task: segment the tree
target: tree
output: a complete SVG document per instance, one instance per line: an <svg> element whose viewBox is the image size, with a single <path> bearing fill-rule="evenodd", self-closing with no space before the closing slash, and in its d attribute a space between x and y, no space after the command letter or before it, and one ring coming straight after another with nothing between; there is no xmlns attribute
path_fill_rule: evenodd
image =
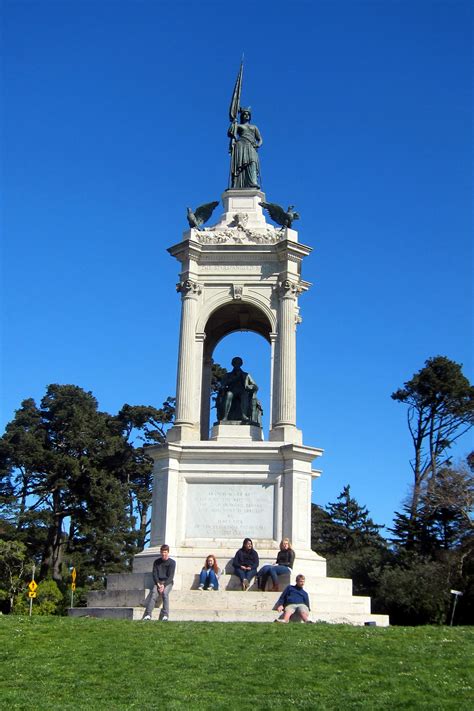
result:
<svg viewBox="0 0 474 711"><path fill-rule="evenodd" d="M380 533L381 526L373 522L365 506L361 506L350 494L350 486L346 485L335 502L328 504L325 509L312 504L312 548L320 554L327 557L328 571L331 576L352 578L355 592L359 594L373 595L379 570L389 553L386 543Z"/></svg>
<svg viewBox="0 0 474 711"><path fill-rule="evenodd" d="M10 613L13 608L15 598L23 587L25 587L25 578L30 569L27 563L26 548L24 544L18 541L4 541L0 540L0 603L6 603L5 612Z"/></svg>
<svg viewBox="0 0 474 711"><path fill-rule="evenodd" d="M414 479L411 501L409 507L409 515L412 522L417 518L420 499L424 482L435 477L438 468L449 463L448 450L457 439L467 432L474 422L474 388L462 373L462 366L444 356L437 356L427 360L424 367L391 396L395 400L408 405L408 426L414 449L414 457L411 463Z"/></svg>
<svg viewBox="0 0 474 711"><path fill-rule="evenodd" d="M175 398L168 397L160 409L149 406L132 406L125 404L117 415L117 420L128 443L126 457L123 465L128 486L128 500L130 521L136 520L138 525L135 529L137 550L142 551L148 539L149 529L149 512L152 496L153 474L153 460L147 452L147 447L151 445L163 446L166 441L166 431L168 426L173 423L175 411Z"/></svg>
<svg viewBox="0 0 474 711"><path fill-rule="evenodd" d="M416 517L412 519L410 504L405 505L403 513L397 513L391 530L394 535L395 553L393 563L389 570L384 570L377 595L386 598L390 613L401 623L411 624L424 622L437 623L443 620L450 605L450 589L454 588L463 592L456 614L457 621L466 624L472 624L474 609L474 545L472 513L474 498L474 473L469 467L469 456L466 463L454 467L442 466L428 479L422 483ZM421 584L416 581L419 572ZM434 576L430 587L429 577Z"/></svg>
<svg viewBox="0 0 474 711"><path fill-rule="evenodd" d="M350 485L346 485L335 503L329 503L324 511L315 512L315 516L319 523L313 527L314 538L313 543L316 549L323 554L336 554L367 545L384 546L384 541L379 532L383 527L373 522L366 507L359 505L355 498L350 495Z"/></svg>
<svg viewBox="0 0 474 711"><path fill-rule="evenodd" d="M28 544L41 564L40 577L51 577L61 582L64 553L72 554L78 541L84 542L90 530L94 529L96 539L114 534L121 547L126 546L130 528L127 518L127 492L122 471L115 465L123 459L127 443L117 422L109 414L98 411L97 402L91 394L74 385L50 385L39 407L30 399L24 401L1 439L0 454L0 470L2 477L2 491L6 492L6 500L14 501L12 517L18 536Z"/></svg>
<svg viewBox="0 0 474 711"><path fill-rule="evenodd" d="M383 606L390 616L391 624L411 625L430 624L441 624L445 622L450 600L449 589L452 582L450 578L449 567L441 561L429 560L414 554L396 559L393 565L385 566L379 578L375 604Z"/></svg>

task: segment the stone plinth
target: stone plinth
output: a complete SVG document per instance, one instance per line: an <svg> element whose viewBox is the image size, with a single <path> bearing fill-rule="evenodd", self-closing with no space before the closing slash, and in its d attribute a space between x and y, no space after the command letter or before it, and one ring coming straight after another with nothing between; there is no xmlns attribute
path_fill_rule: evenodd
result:
<svg viewBox="0 0 474 711"><path fill-rule="evenodd" d="M311 550L311 482L315 475L311 466L312 461L321 454L321 450L305 446L251 440L250 437L258 433L259 427L220 425L218 434L223 436L211 441L171 442L163 447L149 447L148 452L155 458L152 510L151 547L157 549L165 542L174 550L208 549L204 556L214 548L235 549L241 546L243 538L248 536L257 540L260 548L277 550L281 538L288 537L299 551L314 555ZM233 432L247 434L247 439L233 438Z"/></svg>
<svg viewBox="0 0 474 711"><path fill-rule="evenodd" d="M226 442L230 443L235 442L244 442L263 441L263 431L261 427L254 425L244 425L240 423L234 423L230 422L224 423L220 422L212 427L210 439L213 441Z"/></svg>

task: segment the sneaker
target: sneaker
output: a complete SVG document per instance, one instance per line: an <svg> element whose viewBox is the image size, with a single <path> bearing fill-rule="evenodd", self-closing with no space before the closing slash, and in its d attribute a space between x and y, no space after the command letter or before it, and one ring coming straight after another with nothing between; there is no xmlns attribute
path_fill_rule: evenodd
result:
<svg viewBox="0 0 474 711"><path fill-rule="evenodd" d="M162 622L164 622L168 621L169 617L168 619L168 616L164 615L161 619Z"/></svg>
<svg viewBox="0 0 474 711"><path fill-rule="evenodd" d="M198 588L198 590L203 591L204 589L204 587L201 583Z"/></svg>
<svg viewBox="0 0 474 711"><path fill-rule="evenodd" d="M214 585L212 584L210 584L208 588L208 591L210 591L214 590Z"/></svg>
<svg viewBox="0 0 474 711"><path fill-rule="evenodd" d="M146 621L151 620L151 616L150 615L146 615L141 619L144 621Z"/></svg>

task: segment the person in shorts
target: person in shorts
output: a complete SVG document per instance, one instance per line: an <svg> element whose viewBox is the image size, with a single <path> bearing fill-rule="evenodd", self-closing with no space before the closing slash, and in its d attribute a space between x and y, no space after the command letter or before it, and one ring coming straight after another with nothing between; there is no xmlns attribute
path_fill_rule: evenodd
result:
<svg viewBox="0 0 474 711"><path fill-rule="evenodd" d="M288 623L291 616L297 612L302 622L309 622L310 604L308 593L304 589L305 577L301 574L296 577L296 581L295 585L288 585L282 593L276 603L274 609L283 614L274 622L284 623Z"/></svg>

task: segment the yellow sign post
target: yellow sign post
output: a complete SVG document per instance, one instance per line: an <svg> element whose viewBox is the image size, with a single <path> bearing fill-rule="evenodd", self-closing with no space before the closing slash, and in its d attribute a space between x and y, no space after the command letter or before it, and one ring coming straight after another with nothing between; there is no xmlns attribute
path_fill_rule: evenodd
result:
<svg viewBox="0 0 474 711"><path fill-rule="evenodd" d="M35 564L33 564L32 571L32 579L28 586L29 590L28 594L30 599L29 615L31 618L32 612L32 608L33 600L37 595L36 591L38 587L38 585L35 580L34 578L35 572Z"/></svg>
<svg viewBox="0 0 474 711"><path fill-rule="evenodd" d="M77 575L75 567L73 567L71 573L71 577L72 581L71 586L71 603L70 607L73 608L74 600L74 592L76 588L76 575Z"/></svg>

